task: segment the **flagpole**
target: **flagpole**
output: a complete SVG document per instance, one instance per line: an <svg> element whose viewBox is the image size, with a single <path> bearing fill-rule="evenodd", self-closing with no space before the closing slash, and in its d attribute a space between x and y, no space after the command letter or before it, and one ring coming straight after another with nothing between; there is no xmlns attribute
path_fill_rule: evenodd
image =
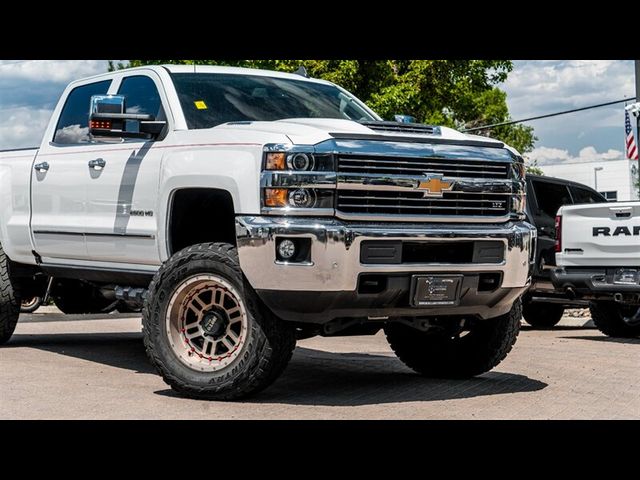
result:
<svg viewBox="0 0 640 480"><path fill-rule="evenodd" d="M636 96L636 102L640 104L640 60L635 60L635 74ZM637 149L640 149L640 112L636 118L636 142L638 142L636 146ZM640 197L640 153L638 156L638 170L637 168L638 176L638 184L637 186L639 199Z"/></svg>

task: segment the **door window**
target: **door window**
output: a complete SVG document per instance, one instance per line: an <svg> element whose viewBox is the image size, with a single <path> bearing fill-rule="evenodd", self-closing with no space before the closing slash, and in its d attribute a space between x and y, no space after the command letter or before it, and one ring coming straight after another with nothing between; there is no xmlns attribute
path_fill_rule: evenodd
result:
<svg viewBox="0 0 640 480"><path fill-rule="evenodd" d="M573 204L568 189L566 185L551 182L537 181L532 182L534 189L536 198L540 212L539 213L542 217L546 217L554 221L558 210L562 205Z"/></svg>
<svg viewBox="0 0 640 480"><path fill-rule="evenodd" d="M112 81L110 80L78 86L70 92L62 110L56 128L53 141L59 144L79 144L90 142L89 131L89 112L91 96L95 95L106 94Z"/></svg>
<svg viewBox="0 0 640 480"><path fill-rule="evenodd" d="M125 96L125 103L126 113L139 114L149 114L154 116L156 120L160 120L164 119L160 96L154 81L149 76L130 76L123 79L119 89L118 94Z"/></svg>
<svg viewBox="0 0 640 480"><path fill-rule="evenodd" d="M571 186L571 193L573 198L573 202L576 204L602 203L606 201L599 193L583 188Z"/></svg>

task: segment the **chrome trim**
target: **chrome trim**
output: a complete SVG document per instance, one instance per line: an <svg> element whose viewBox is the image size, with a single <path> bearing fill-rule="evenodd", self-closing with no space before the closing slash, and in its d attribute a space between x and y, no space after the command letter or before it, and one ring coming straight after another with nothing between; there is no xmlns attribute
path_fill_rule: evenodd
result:
<svg viewBox="0 0 640 480"><path fill-rule="evenodd" d="M274 143L272 144L265 144L263 147L263 152L277 152L294 153L298 152L307 153L314 153L315 149L313 145L301 145L289 143Z"/></svg>
<svg viewBox="0 0 640 480"><path fill-rule="evenodd" d="M353 174L341 172L337 174L337 188L349 190L382 190L405 191L415 191L419 186L420 182L425 180L429 175L397 175ZM441 180L455 182L453 192L477 193L482 194L517 194L524 193L524 182L508 179L474 179L453 177L444 175Z"/></svg>
<svg viewBox="0 0 640 480"><path fill-rule="evenodd" d="M260 184L260 188L311 188L336 189L337 176L335 172L299 171L277 171L264 171L261 173Z"/></svg>
<svg viewBox="0 0 640 480"><path fill-rule="evenodd" d="M253 216L240 216L235 219L239 258L242 269L252 286L257 289L291 291L355 291L360 273L463 272L503 272L502 288L521 288L529 284L529 258L534 227L524 222L478 225L404 223L400 224L360 224L346 223L336 219ZM362 241L377 239L415 241L444 241L499 240L504 242L506 251L502 264L422 264L364 265L360 263L360 245ZM312 238L311 259L312 264L294 269L276 263L276 240L278 236Z"/></svg>
<svg viewBox="0 0 640 480"><path fill-rule="evenodd" d="M263 214L270 215L285 215L308 216L333 216L336 211L332 208L303 208L285 207L281 208L273 207L262 207L261 209Z"/></svg>
<svg viewBox="0 0 640 480"><path fill-rule="evenodd" d="M359 214L345 213L340 211L336 211L335 217L343 220L373 222L412 222L427 223L431 222L436 223L470 223L479 224L502 223L512 220L519 220L518 216L512 216L512 214L501 216L488 216L458 215L454 216L450 215L419 215L405 214L401 215L393 214L373 214L363 213Z"/></svg>

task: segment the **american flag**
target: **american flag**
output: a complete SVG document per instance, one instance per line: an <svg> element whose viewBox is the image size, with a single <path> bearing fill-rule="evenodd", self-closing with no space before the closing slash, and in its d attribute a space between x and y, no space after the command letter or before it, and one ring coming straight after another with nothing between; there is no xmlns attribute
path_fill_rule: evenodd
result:
<svg viewBox="0 0 640 480"><path fill-rule="evenodd" d="M627 159L635 160L639 159L637 146L635 141L634 132L631 123L628 111L625 110L625 122L626 144L626 155Z"/></svg>

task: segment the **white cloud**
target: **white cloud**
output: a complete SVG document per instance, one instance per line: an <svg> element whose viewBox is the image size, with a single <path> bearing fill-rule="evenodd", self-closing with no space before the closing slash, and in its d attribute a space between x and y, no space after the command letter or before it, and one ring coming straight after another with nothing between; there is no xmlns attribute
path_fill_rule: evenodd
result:
<svg viewBox="0 0 640 480"><path fill-rule="evenodd" d="M2 82L16 80L48 81L58 83L67 83L73 80L106 72L107 70L107 60L39 60L11 61L0 60L0 78Z"/></svg>
<svg viewBox="0 0 640 480"><path fill-rule="evenodd" d="M89 141L89 127L82 127L78 124L67 126L60 129L56 130L55 137L55 142L62 143L85 143Z"/></svg>
<svg viewBox="0 0 640 480"><path fill-rule="evenodd" d="M507 93L507 101L512 118L518 119L592 105L634 96L635 92L633 61L571 60L555 61L516 61L507 81L501 86ZM528 122L535 130L539 146L567 149L574 157L581 149L594 145L598 151L624 148L623 139L624 116L623 103L610 106Z"/></svg>
<svg viewBox="0 0 640 480"><path fill-rule="evenodd" d="M39 146L41 142L43 133L47 126L52 112L46 109L34 109L27 107L20 107L11 109L3 109L0 118L0 149Z"/></svg>
<svg viewBox="0 0 640 480"><path fill-rule="evenodd" d="M604 152L599 152L592 146L588 146L581 149L576 157L571 155L567 149L563 149L548 147L540 147L536 148L531 152L527 154L527 158L530 163L534 162L540 165L545 165L563 163L578 163L596 161L618 160L624 158L622 151L611 149Z"/></svg>
<svg viewBox="0 0 640 480"><path fill-rule="evenodd" d="M546 106L579 107L634 96L635 90L633 70L633 61L571 60L567 61L523 61L515 62L514 69L502 87L507 91L512 115L516 116L530 116L549 112L541 111Z"/></svg>
<svg viewBox="0 0 640 480"><path fill-rule="evenodd" d="M107 60L0 60L0 149L27 147L39 145L53 108L64 88L70 81L107 72Z"/></svg>

